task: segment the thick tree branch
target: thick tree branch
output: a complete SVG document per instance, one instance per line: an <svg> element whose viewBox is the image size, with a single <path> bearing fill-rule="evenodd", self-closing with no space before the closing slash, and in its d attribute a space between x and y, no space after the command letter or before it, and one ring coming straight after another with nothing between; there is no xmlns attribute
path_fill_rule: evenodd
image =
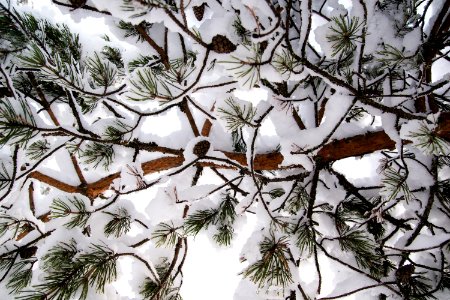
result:
<svg viewBox="0 0 450 300"><path fill-rule="evenodd" d="M328 144L324 145L317 155L323 163L330 162L350 157L360 156L384 149L391 149L395 147L395 144L384 131L376 131L365 134L334 141ZM114 173L95 182L87 184L87 186L73 186L36 171L29 174L29 178L36 179L68 193L81 193L91 198L95 198L103 192L108 189L113 180L120 177L120 173ZM279 152L271 152L273 153L256 154L254 161L254 169L257 171L267 170L272 171L290 168L298 168L302 165L297 165L281 166L285 157ZM184 157L181 153L180 155L163 157L143 163L141 166L145 175L170 169L181 166L184 161ZM449 113L443 113L440 118L436 134L450 142L450 122ZM241 153L221 151L230 160L235 161L243 167L247 167L247 159L245 153ZM200 162L196 164L203 167L228 168L234 168L233 166L211 162Z"/></svg>
<svg viewBox="0 0 450 300"><path fill-rule="evenodd" d="M168 56L165 50L161 47L149 36L143 23L139 23L141 24L135 26L136 29L143 39L158 53L164 65L167 70L170 69L169 57Z"/></svg>

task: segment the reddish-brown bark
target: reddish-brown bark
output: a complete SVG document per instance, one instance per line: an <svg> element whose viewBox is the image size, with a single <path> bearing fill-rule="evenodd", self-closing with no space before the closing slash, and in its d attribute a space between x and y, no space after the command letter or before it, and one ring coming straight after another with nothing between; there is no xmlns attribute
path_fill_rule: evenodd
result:
<svg viewBox="0 0 450 300"><path fill-rule="evenodd" d="M380 150L394 148L395 144L384 131L376 131L365 134L334 141L323 146L316 157L321 159L322 162L330 162L349 157L360 156ZM35 170L27 177L38 180L54 187L68 193L80 193L93 199L109 188L113 180L120 177L120 173L111 174L95 182L85 185L73 186L41 173ZM159 158L143 163L142 168L145 175L170 169L181 166L184 161L184 155L180 154L175 156L168 156ZM278 170L283 162L284 158L282 154L278 152L259 154L255 154L254 166L255 170ZM436 134L450 142L450 113L443 113L440 118ZM222 151L225 156L229 159L236 162L242 166L247 167L247 159L245 153L241 153ZM234 168L230 165L225 163L204 162L200 161L197 165L204 167L227 168ZM299 165L285 166L283 168L295 167L299 167Z"/></svg>
<svg viewBox="0 0 450 300"><path fill-rule="evenodd" d="M323 146L321 150L318 152L318 156L325 162L329 162L349 157L358 156L374 152L375 151L385 149L391 149L395 147L395 142L391 140L387 134L383 131L378 131L376 132L371 132L363 135L359 135L348 138L337 140Z"/></svg>

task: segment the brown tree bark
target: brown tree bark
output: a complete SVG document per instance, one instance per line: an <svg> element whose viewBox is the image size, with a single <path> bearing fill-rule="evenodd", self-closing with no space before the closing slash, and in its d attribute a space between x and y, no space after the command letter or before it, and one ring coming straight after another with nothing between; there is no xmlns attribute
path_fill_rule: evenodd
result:
<svg viewBox="0 0 450 300"><path fill-rule="evenodd" d="M356 156L360 156L384 149L391 149L395 147L395 144L384 131L376 131L365 134L334 141L323 146L316 157L325 163ZM36 171L29 174L28 178L35 179L68 193L79 193L87 196L92 199L96 197L109 188L113 180L120 177L120 173L113 173L95 182L85 185L73 186ZM181 166L185 160L182 154L174 156L168 156L159 158L143 163L141 166L145 175L153 173L167 170ZM272 153L256 154L254 162L255 170L261 171L264 170L278 170L284 168L298 168L302 166L296 165L281 166L285 157L277 151ZM442 113L439 121L439 125L435 133L440 137L450 142L450 113ZM231 160L236 162L242 166L247 167L246 153L240 153L221 151L225 156ZM203 167L228 168L235 168L225 163L217 163L200 161L196 164Z"/></svg>

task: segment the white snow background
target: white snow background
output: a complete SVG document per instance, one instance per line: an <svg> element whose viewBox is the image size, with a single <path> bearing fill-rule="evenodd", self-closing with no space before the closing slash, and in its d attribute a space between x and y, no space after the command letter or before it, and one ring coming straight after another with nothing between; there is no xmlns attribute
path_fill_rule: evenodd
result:
<svg viewBox="0 0 450 300"><path fill-rule="evenodd" d="M252 300L263 299L255 294L245 294L246 281L242 281L238 274L244 267L239 261L240 253L258 220L247 218L245 226L241 226L241 233L239 231L230 248L219 248L205 235L201 233L194 239L190 237L188 255L183 269L184 279L181 294L185 300L228 300L232 299L239 300L247 299ZM126 61L126 56L135 56L137 48L116 38L111 30L114 24L108 24L105 18L87 13L81 10L70 12L63 9L59 9L48 0L28 0L34 12L53 21L66 23L73 30L79 33L83 49L89 53L97 50L95 41L106 34L115 42L120 43L125 50L123 54ZM348 178L356 182L375 177L377 159L372 156L366 156L360 159L350 158L335 163L335 167L340 171L345 173ZM114 284L117 294L110 294L100 298L110 300L117 299L123 300L140 299L135 289L131 288L137 284L129 282L130 274L135 271L131 259L126 258L119 261L119 280ZM331 277L326 271L327 261L326 257L320 257L322 267L325 271L323 275L323 295L339 283L341 289L352 284L352 276ZM449 63L442 59L442 63L434 64L433 72L434 80L442 77L450 67ZM300 276L307 283L308 277L315 276L314 266L304 265ZM168 134L173 130L177 130L180 125L174 113L174 121L158 127L164 127ZM153 199L158 191L152 190L139 193L135 196L144 199ZM244 99L250 95L254 97L256 91L236 92L240 98ZM269 136L277 134L267 125L264 134ZM198 184L209 184L205 180L214 176L202 176ZM323 21L319 19L313 19L313 27L321 26ZM346 7L351 7L351 0L338 1ZM9 295L4 290L0 294L0 299L8 299ZM359 299L357 294L341 299ZM96 0L96 2L102 1L106 3L112 0ZM142 201L144 206L149 202ZM314 44L318 45L315 41L311 40Z"/></svg>
<svg viewBox="0 0 450 300"><path fill-rule="evenodd" d="M184 278L181 294L185 300L205 300L209 299L224 300L233 299L234 294L241 279L238 274L243 268L239 260L241 250L252 231L252 224L256 220L247 220L248 223L244 232L237 232L237 236L233 240L231 247L219 248L201 232L196 238L189 238L189 249L185 264L183 268ZM84 51L89 52L98 51L95 40L107 34L113 42L120 42L111 31L113 24L107 25L104 17L93 16L82 11L76 11L65 14L48 0L28 0L34 12L57 23L65 23L75 32L80 33L80 40ZM131 258L124 258L119 261L119 280L113 284L118 294L107 294L107 300L116 300L140 299L136 289L131 288L137 284L129 282L134 265ZM159 126L161 135L167 135L174 130L178 130L181 125L174 113L173 120L163 126ZM127 51L122 55L136 56L137 49L123 41L122 45ZM155 189L139 193L139 197L145 199L153 199L156 193ZM204 178L214 178L214 176L201 176L199 184L205 184ZM239 97L248 97L249 93L241 92ZM4 297L11 297L5 293ZM164 120L169 120L166 115ZM147 201L142 204L147 205Z"/></svg>

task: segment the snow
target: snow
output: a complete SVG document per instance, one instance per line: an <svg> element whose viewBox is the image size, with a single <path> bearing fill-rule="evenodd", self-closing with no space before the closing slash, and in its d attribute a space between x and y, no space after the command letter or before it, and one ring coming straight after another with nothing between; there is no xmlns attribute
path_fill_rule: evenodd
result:
<svg viewBox="0 0 450 300"><path fill-rule="evenodd" d="M296 135L294 139L291 139L299 149L307 150L315 147L323 142L326 142L326 137L334 132L336 124L346 115L348 111L353 105L353 97L343 95L335 94L327 103L325 107L325 114L322 123L319 127L309 129L305 131L301 131Z"/></svg>
<svg viewBox="0 0 450 300"><path fill-rule="evenodd" d="M417 41L421 39L421 33L419 29L417 28L414 30L413 30L405 35L403 39L403 46L406 52L407 51L413 53L418 50L417 49L418 45L417 46Z"/></svg>
<svg viewBox="0 0 450 300"><path fill-rule="evenodd" d="M316 96L294 105L307 129L300 130L291 116L292 111L282 107L271 90L259 83L255 87L230 67L230 61L247 60L252 53L241 44L231 55L212 53L201 79L189 95L199 106L216 118L209 137L195 137L184 113L177 106L155 116L144 117L128 138L183 150L184 163L178 170L198 159L192 150L199 141L207 140L212 144L207 155L225 159L221 151L232 151L233 147L229 131L217 111L225 106L225 98L234 97L238 103L256 107L256 119L271 106L275 107L257 129L246 126L243 130L243 137L247 145L247 165L252 158L250 146L257 130L254 154L273 152L280 145L284 166L300 165L304 168L260 173L273 179L315 170L313 156L322 144L372 130L384 130L395 143L399 152L403 146L409 177L405 180L411 190L417 190L409 202L397 199L379 205L378 209L386 209L392 204L388 214L399 219L412 218L408 222L414 229L423 213L434 178L430 173L431 163L430 153L418 146L421 141L411 135L425 125L430 131L435 129L438 115L429 114L427 121L399 120L395 115L363 105L375 117L375 124L369 116L357 122L344 122L345 118L357 99L345 89L325 79L323 84L338 90L332 93L327 89L324 97L328 98L323 119L316 127L315 111L323 99ZM87 250L92 243L104 242L117 252L131 252L129 245L140 242L143 236L148 237L158 224L172 222L181 227L186 206L190 212L217 207L224 190L213 192L224 183L212 170L205 168L198 184L191 187L195 169L191 168L179 174L164 172L144 176L140 163L160 157L160 153L140 153L133 163L133 150L115 146L115 160L107 173L119 172L120 176L103 195L107 200L96 200L92 209L98 209L113 199L113 189L127 192L136 189L140 183L155 183L152 188L122 196L104 212L113 212L123 206L134 219L142 221L148 229L134 221L129 234L118 238L104 236L104 226L112 217L101 212L93 214L87 223L92 229L91 237L86 237L79 228L72 230L66 229L67 218L55 219L47 223L40 221L29 210L27 185L14 187L13 194L3 205L15 204L10 212L36 223L42 231L56 230L38 247L38 256L44 255L57 243L74 237L80 250ZM235 235L230 248L216 246L212 237L216 232L215 225L188 240L189 250L183 272L182 296L186 299L210 299L229 300L286 298L276 286L258 291L256 285L239 274L244 268L262 258L259 243L274 231L269 225L273 220L266 210L266 204L275 216L296 223L306 213L302 209L294 217L283 211L272 211L283 203L287 195L272 200L265 192L262 199L250 176L245 176L241 185L249 195L239 197L239 203L236 207ZM88 56L108 45L120 48L125 64L138 56L157 53L145 43L136 43L134 37L125 39L118 29L113 29L119 17L136 24L146 19L154 23L150 34L159 45L164 43L164 25L169 29L169 57L181 57L178 33L184 34L186 47L199 53L196 63L197 68L189 80L189 84L196 76L205 51L161 10L155 9L142 16L132 17L136 12L148 10L143 7L133 12L125 13L120 8L122 1L88 0L89 5L110 11L114 18L80 9L57 8L48 0L29 0L31 7L23 9L67 25L80 36L84 55ZM203 4L202 0L185 1L188 30L198 30L204 43L209 43L216 34L226 35L236 45L239 41L231 26L239 9L242 24L253 33L268 32L277 20L267 3L259 0L233 0L209 1L202 22L195 19L191 7ZM381 13L375 9L375 1L367 1L370 19L364 53L378 55L382 43L401 49L408 55L417 51L422 32L418 28L402 35L393 30L396 16ZM334 176L324 170L320 174L313 220L319 224L314 226L322 235L319 239L337 237L334 219L320 205L329 204L333 212L349 195ZM322 289L317 298L341 294L376 282L350 270L319 251L318 259L322 272ZM104 296L89 294L90 299L139 299L138 292L145 276L153 276L142 263L125 256L118 261L119 280L108 286ZM383 155L376 152L367 156L342 159L329 166L341 173L355 186L379 186L383 177L377 169ZM306 37L308 1L301 1L301 25L298 40L292 42L296 52L306 39L326 58L332 59L333 48L327 38L332 24L316 14L312 16L312 32ZM71 164L68 152L63 148L39 166L39 171L70 185L77 186L81 183ZM426 226L411 245L405 246L410 233L399 232L389 239L388 246L414 251L426 247L434 247L450 238L438 228L432 236ZM317 277L314 256L302 256L298 270L291 264L295 281L291 288L296 289L297 280L309 295L316 295ZM56 189L35 181L36 216L46 213L53 199L67 196ZM343 15L362 16L362 7L358 2L329 0L322 13L328 18ZM287 80L289 89L308 76L319 76L310 69L297 74L281 74L270 64L259 69L263 77L272 82ZM83 126L92 127L99 135L115 120L112 113L104 113L100 103L93 112L83 117ZM155 247L153 240L131 250L147 259L153 268L163 257L172 257L173 249ZM125 93L113 98L145 113L154 112L166 107L152 100L137 102L128 99ZM52 106L63 127L71 130L75 120L63 102ZM340 250L337 242L325 240L323 244L329 253L356 267L353 255ZM372 299L382 292L396 298L384 286L360 292L342 299ZM433 67L433 81L449 79L448 62L441 58ZM105 171L84 166L83 172L87 182L93 182L105 175ZM430 213L429 220L445 229L448 225L445 213L436 210ZM382 105L399 108L408 97L387 97L382 98ZM208 116L189 104L199 130ZM289 192L292 181L262 185L264 192L279 187ZM126 117L126 124L134 125L139 117L123 108L113 106ZM409 78L402 94L413 94L419 91L417 82ZM301 86L290 98L295 99L312 95L311 88ZM435 264L428 254L418 253L410 256L416 262ZM238 79L238 84L199 90L199 86L219 84ZM35 264L33 283L40 283L45 273ZM230 180L242 175L235 170L219 170ZM383 94L392 94L387 71L383 84ZM378 189L360 191L368 199L379 196ZM0 151L2 162L10 156L11 150L4 146ZM301 257L292 236L289 245L295 257ZM301 183L308 191L311 186L311 174ZM36 237L35 232L16 244L23 245ZM43 117L38 125L51 127L48 117ZM265 52L263 60L282 52L279 48L273 53ZM448 170L438 175L448 179ZM305 149L309 154L292 154ZM137 75L125 73L127 80ZM277 30L270 38L277 41ZM378 213L367 211L370 218ZM417 76L405 68L410 77ZM215 68L208 68L215 59ZM103 40L106 33L111 42ZM385 223L389 231L394 226ZM82 198L87 205L90 199ZM404 140L413 144L403 145ZM40 108L35 104L33 112Z"/></svg>

